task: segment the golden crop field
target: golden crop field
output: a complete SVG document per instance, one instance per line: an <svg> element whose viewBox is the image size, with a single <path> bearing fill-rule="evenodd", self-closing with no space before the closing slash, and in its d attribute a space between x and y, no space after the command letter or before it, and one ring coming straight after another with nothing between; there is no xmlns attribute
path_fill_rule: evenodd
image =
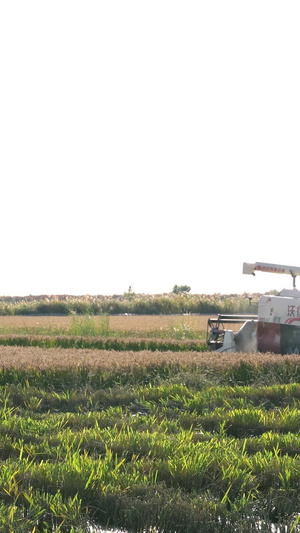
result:
<svg viewBox="0 0 300 533"><path fill-rule="evenodd" d="M124 315L119 316L109 316L109 327L114 330L137 331L166 330L171 327L175 327L184 323L196 330L206 330L207 320L210 315ZM0 316L0 327L11 326L31 328L50 327L55 327L68 328L72 322L73 316L20 316L16 315L12 316L7 315L5 316ZM94 317L95 321L101 320L101 317Z"/></svg>
<svg viewBox="0 0 300 533"><path fill-rule="evenodd" d="M0 359L2 369L9 368L23 369L28 368L45 369L54 368L58 369L82 367L95 368L110 370L121 368L145 367L153 365L163 365L178 364L184 366L191 365L199 367L224 369L231 366L239 366L242 362L252 365L277 364L281 361L281 357L275 354L254 354L232 353L223 354L214 352L195 352L191 351L181 352L168 351L164 352L145 350L138 352L133 351L99 350L32 347L12 346L0 346ZM300 364L300 355L290 355L288 362Z"/></svg>

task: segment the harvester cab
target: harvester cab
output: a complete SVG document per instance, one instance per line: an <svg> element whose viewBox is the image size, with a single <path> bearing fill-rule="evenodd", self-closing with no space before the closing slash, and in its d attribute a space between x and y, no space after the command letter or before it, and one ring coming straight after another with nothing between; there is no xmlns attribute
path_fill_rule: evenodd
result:
<svg viewBox="0 0 300 533"><path fill-rule="evenodd" d="M253 275L256 271L280 274L290 274L293 279L293 290L282 290L277 296L271 295L262 295L258 303L258 315L234 315L219 314L217 317L208 319L207 336L207 343L211 350L222 352L271 352L281 354L300 353L300 292L296 288L296 278L300 273L300 267L257 262L255 263L243 263L243 273Z"/></svg>

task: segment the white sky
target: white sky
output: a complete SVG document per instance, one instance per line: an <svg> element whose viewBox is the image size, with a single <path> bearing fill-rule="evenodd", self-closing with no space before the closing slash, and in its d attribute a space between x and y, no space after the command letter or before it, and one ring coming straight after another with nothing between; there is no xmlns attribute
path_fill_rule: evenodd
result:
<svg viewBox="0 0 300 533"><path fill-rule="evenodd" d="M1 256L0 295L55 294L122 294L131 285L135 292L154 293L170 292L175 284L189 284L193 293L224 293L261 292L293 286L290 278L260 273L254 277L242 275L242 263L259 261L300 266L298 226L300 119L300 1L252 0L179 1L173 0L69 0L9 0L0 2L0 112Z"/></svg>

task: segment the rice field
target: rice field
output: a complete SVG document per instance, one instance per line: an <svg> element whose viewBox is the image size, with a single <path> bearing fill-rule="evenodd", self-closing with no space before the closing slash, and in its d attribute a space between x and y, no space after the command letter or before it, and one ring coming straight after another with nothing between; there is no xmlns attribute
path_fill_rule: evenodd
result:
<svg viewBox="0 0 300 533"><path fill-rule="evenodd" d="M108 318L109 327L112 331L123 332L157 332L169 332L174 328L186 327L192 329L197 332L202 331L206 331L207 320L210 315L175 315L171 316L167 315L131 315L111 316L107 317L107 315L95 317L90 316L90 319L96 324L100 324ZM69 331L74 322L84 322L86 317L81 317L72 315L62 316L29 316L8 315L4 316L0 316L0 330L4 331L8 329L17 331L22 330L30 331L34 330L50 332L51 330L58 331Z"/></svg>
<svg viewBox="0 0 300 533"><path fill-rule="evenodd" d="M34 336L41 344L37 346L0 346L0 531L11 533L61 532L90 533L117 531L132 533L267 532L300 532L300 355L280 356L272 354L221 354L204 351L127 350L48 347L43 344L43 330L48 337L57 335L57 327L68 336L75 323L68 317L26 317L1 317L0 327L11 328L5 335L15 335ZM208 317L109 317L109 335L134 338L169 336L172 342L185 342L184 331L189 331L190 337L200 342ZM83 336L90 333L83 317L81 324ZM173 337L174 327L181 333Z"/></svg>

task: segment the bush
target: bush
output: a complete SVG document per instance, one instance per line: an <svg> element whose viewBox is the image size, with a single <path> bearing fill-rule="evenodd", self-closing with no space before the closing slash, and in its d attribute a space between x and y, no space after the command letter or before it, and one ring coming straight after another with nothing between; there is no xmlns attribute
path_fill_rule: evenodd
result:
<svg viewBox="0 0 300 533"><path fill-rule="evenodd" d="M249 304L249 299L242 295L192 295L185 292L171 293L153 295L139 294L130 294L110 296L44 296L11 298L5 297L0 298L0 315L31 315L40 314L49 315L53 314L64 315L72 314L83 315L121 314L156 315L162 314L167 315L189 313L209 314L224 313L255 313L256 309ZM260 295L256 295L256 301Z"/></svg>

